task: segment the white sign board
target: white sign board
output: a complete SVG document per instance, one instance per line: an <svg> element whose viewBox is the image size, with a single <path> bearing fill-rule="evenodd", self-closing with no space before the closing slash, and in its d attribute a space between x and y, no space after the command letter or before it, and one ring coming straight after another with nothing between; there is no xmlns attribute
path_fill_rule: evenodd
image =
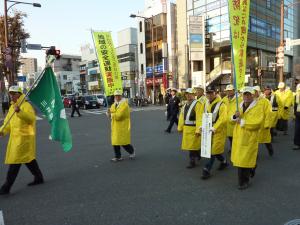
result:
<svg viewBox="0 0 300 225"><path fill-rule="evenodd" d="M212 113L204 113L202 119L202 124L201 143L201 157L210 158L211 158L211 148L212 134L211 130L212 126Z"/></svg>

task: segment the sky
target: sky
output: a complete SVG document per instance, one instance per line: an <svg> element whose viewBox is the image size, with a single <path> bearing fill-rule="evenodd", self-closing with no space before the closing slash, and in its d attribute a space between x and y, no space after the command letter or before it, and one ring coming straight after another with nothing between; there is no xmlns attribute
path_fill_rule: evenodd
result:
<svg viewBox="0 0 300 225"><path fill-rule="evenodd" d="M43 7L37 8L30 5L18 4L12 7L9 11L10 15L14 9L27 13L25 20L25 30L30 34L30 38L26 40L29 44L40 44L43 46L56 46L56 49L60 49L62 54L71 54L80 55L80 46L88 43L92 44L91 29L105 31L111 31L113 36L114 44L117 47L117 32L128 27L137 27L137 20L129 17L130 13L137 13L144 9L144 0L56 0L24 0L24 2L33 2L40 3ZM24 57L33 57L38 58L38 66L43 66L45 55L45 51L34 50L30 50L27 54L23 54ZM3 9L3 0L0 4L0 9ZM12 5L8 1L8 6ZM0 14L4 14L1 10Z"/></svg>

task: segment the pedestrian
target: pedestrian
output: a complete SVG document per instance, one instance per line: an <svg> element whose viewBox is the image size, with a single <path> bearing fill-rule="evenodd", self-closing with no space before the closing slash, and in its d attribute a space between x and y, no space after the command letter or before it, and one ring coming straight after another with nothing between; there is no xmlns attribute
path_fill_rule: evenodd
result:
<svg viewBox="0 0 300 225"><path fill-rule="evenodd" d="M21 103L26 96L22 93L22 89L17 86L11 86L9 89L9 93L12 103L10 107L7 115L4 121L4 125L0 129L0 135L1 137L9 134L9 140L8 142L5 160L5 164L8 164L9 166L5 183L1 186L0 193L2 195L10 193L10 190L17 176L19 171L22 164L25 164L30 171L34 175L34 180L27 185L30 186L36 185L44 183L44 180L36 159L36 117L35 112L33 108L29 102L25 100L21 105ZM7 125L4 127L5 123ZM11 115L15 113L15 115Z"/></svg>
<svg viewBox="0 0 300 225"><path fill-rule="evenodd" d="M169 100L168 109L170 118L170 122L168 128L164 131L167 133L171 133L171 130L175 122L177 126L178 124L178 119L179 107L180 101L178 97L176 96L177 92L178 91L174 88L172 88L171 91L171 98Z"/></svg>
<svg viewBox="0 0 300 225"><path fill-rule="evenodd" d="M123 159L121 156L121 145L129 154L129 158L134 160L135 156L135 152L133 147L131 144L131 134L130 127L131 129L130 120L130 108L126 99L122 98L122 91L116 90L114 93L114 102L108 110L107 114L111 121L111 139L112 145L114 149L115 157L110 160L113 162L123 161Z"/></svg>
<svg viewBox="0 0 300 225"><path fill-rule="evenodd" d="M164 100L167 108L166 111L166 116L168 118L166 118L168 122L170 119L170 112L168 104L169 104L169 101L171 97L171 92L170 94L171 88L168 88L166 93L165 96Z"/></svg>
<svg viewBox="0 0 300 225"><path fill-rule="evenodd" d="M158 96L159 101L159 105L163 105L163 96L161 92L160 92Z"/></svg>
<svg viewBox="0 0 300 225"><path fill-rule="evenodd" d="M233 131L235 124L230 118L230 115L232 115L236 112L237 104L237 100L239 104L242 100L243 99L238 96L238 99L236 99L235 89L233 85L232 84L228 84L230 85L227 85L225 90L226 94L226 95L222 100L226 106L227 108L227 129L226 134L230 144L229 153L231 152L232 144Z"/></svg>
<svg viewBox="0 0 300 225"><path fill-rule="evenodd" d="M295 120L295 126L294 141L294 145L293 150L300 150L300 84L297 84L296 91L294 106Z"/></svg>
<svg viewBox="0 0 300 225"><path fill-rule="evenodd" d="M239 109L231 118L236 123L233 132L233 142L232 147L231 160L234 166L238 168L238 189L242 190L249 187L249 183L251 171L253 171L256 166L257 157L258 151L258 132L261 127L263 120L264 113L263 112L263 108L261 104L257 104L257 102L254 98L254 89L251 87L245 87L242 89L243 97L243 102L240 104Z"/></svg>
<svg viewBox="0 0 300 225"><path fill-rule="evenodd" d="M255 92L254 97L257 102L257 104L261 104L262 106L264 115L263 116L263 122L261 123L261 127L259 131L259 136L258 134L259 141L258 139L259 144L265 144L269 154L269 156L273 156L274 155L274 151L273 146L271 142L272 141L271 134L270 130L272 125L272 116L271 118L272 111L272 107L270 101L264 97L261 93L261 90L259 86L255 86L254 89Z"/></svg>
<svg viewBox="0 0 300 225"><path fill-rule="evenodd" d="M79 107L80 101L79 96L77 94L72 98L71 102L72 108L71 117L74 117L75 110L79 117L80 117L82 116L79 111Z"/></svg>
<svg viewBox="0 0 300 225"><path fill-rule="evenodd" d="M272 111L270 115L271 125L271 136L272 138L277 135L277 134L276 130L275 130L278 119L278 104L277 97L273 92L271 87L270 86L266 86L264 90L264 94L265 98L269 100L272 107Z"/></svg>
<svg viewBox="0 0 300 225"><path fill-rule="evenodd" d="M189 151L189 164L186 168L190 169L196 167L196 159L200 160L200 126L202 118L203 110L203 106L195 98L195 93L192 88L188 88L185 93L187 99L187 103L182 107L181 112L179 117L178 130L180 132L182 132L182 142L181 149L185 151Z"/></svg>
<svg viewBox="0 0 300 225"><path fill-rule="evenodd" d="M291 107L293 103L293 99L294 99L292 91L286 87L284 82L280 82L278 86L279 90L278 90L274 93L276 94L279 106L278 109L278 115L277 130L285 132L284 133L284 135L287 135L288 127L288 121L290 117L290 113Z"/></svg>
<svg viewBox="0 0 300 225"><path fill-rule="evenodd" d="M6 90L5 90L2 95L2 112L4 117L5 117L7 112L9 108L9 96Z"/></svg>
<svg viewBox="0 0 300 225"><path fill-rule="evenodd" d="M208 87L206 91L206 96L208 100L204 107L204 113L212 113L212 127L210 131L212 134L212 138L211 157L206 164L203 169L202 174L202 179L208 179L211 175L211 170L213 166L215 159L219 159L220 163L218 170L224 170L229 165L226 158L223 154L226 140L226 134L227 114L227 110L226 106L222 101L221 97L217 95L216 91L214 87Z"/></svg>

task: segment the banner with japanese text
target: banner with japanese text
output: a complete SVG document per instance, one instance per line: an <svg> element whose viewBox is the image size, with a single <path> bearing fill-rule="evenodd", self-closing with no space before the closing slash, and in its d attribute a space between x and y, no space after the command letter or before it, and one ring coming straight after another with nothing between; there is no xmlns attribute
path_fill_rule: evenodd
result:
<svg viewBox="0 0 300 225"><path fill-rule="evenodd" d="M228 0L229 4L229 15L231 31L232 53L233 53L234 75L234 84L237 91L244 87L245 80L246 62L247 48L248 30L249 16L250 4L250 0Z"/></svg>
<svg viewBox="0 0 300 225"><path fill-rule="evenodd" d="M115 50L110 32L101 32L93 31L92 33L94 41L94 45L96 50L97 55L101 72L101 74L105 91L105 96L109 96L113 95L115 90L121 90L122 92L122 81L121 76L118 59Z"/></svg>

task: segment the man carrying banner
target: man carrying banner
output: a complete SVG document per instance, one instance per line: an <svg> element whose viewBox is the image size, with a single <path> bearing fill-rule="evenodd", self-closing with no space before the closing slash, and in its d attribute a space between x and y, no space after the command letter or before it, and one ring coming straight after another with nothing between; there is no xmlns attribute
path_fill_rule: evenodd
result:
<svg viewBox="0 0 300 225"><path fill-rule="evenodd" d="M25 164L32 174L33 174L34 178L33 182L29 183L28 186L36 185L41 184L44 182L43 176L39 168L38 164L36 160L36 117L35 112L33 108L29 102L25 101L22 103L25 97L22 93L22 89L17 86L11 86L9 89L9 93L12 101L12 105L10 106L9 111L4 121L4 125L0 129L0 136L10 134L9 140L6 153L5 164L9 164L9 167L6 179L6 182L2 186L0 190L0 195L9 194L11 188L17 176L19 171L22 164Z"/></svg>
<svg viewBox="0 0 300 225"><path fill-rule="evenodd" d="M212 126L211 130L212 134L212 140L211 157L208 162L203 169L202 175L202 179L207 179L211 176L210 172L213 166L215 159L219 159L220 163L218 170L224 170L230 164L228 164L225 156L223 156L224 148L226 140L226 134L227 112L226 105L222 101L221 97L216 94L216 90L212 87L208 87L206 93L208 101L204 107L204 113L212 113Z"/></svg>
<svg viewBox="0 0 300 225"><path fill-rule="evenodd" d="M245 87L242 89L243 95L243 102L240 104L239 109L231 118L236 123L233 132L233 142L232 149L231 160L234 166L238 168L238 177L239 189L242 190L248 188L249 184L249 180L251 171L255 168L256 164L258 149L258 132L261 127L263 120L264 114L262 105L257 103L254 98L254 89L251 87Z"/></svg>
<svg viewBox="0 0 300 225"><path fill-rule="evenodd" d="M196 167L196 159L200 160L200 125L202 117L203 109L203 105L198 102L195 98L195 94L193 88L188 88L185 93L187 99L187 103L182 107L179 119L178 127L178 131L183 133L182 136L182 143L181 148L185 151L189 151L189 155L190 163L186 168L190 169Z"/></svg>
<svg viewBox="0 0 300 225"><path fill-rule="evenodd" d="M123 161L123 159L121 156L121 145L129 154L129 158L134 160L135 156L135 152L133 146L129 143L131 143L130 118L130 109L127 100L122 98L122 91L116 90L114 93L115 101L112 105L110 109L109 108L107 114L111 121L111 140L113 148L115 153L115 157L110 160L113 162Z"/></svg>

